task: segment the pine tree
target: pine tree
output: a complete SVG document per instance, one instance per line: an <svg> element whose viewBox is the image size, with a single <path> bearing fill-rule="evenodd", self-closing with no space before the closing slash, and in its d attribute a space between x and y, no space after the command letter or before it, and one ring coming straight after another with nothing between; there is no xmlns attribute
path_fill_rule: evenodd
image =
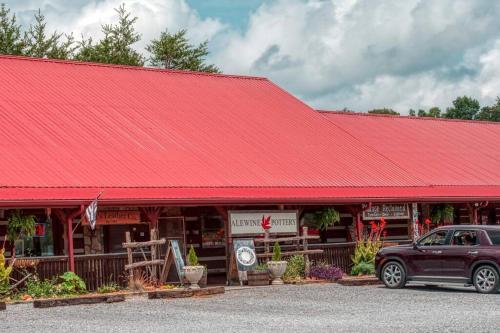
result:
<svg viewBox="0 0 500 333"><path fill-rule="evenodd" d="M154 40L145 48L151 54L149 61L152 66L168 69L185 70L197 71L215 73L221 72L215 65L205 63L204 59L209 54L208 49L208 42L206 41L196 46L190 44L186 36L187 30L181 30L176 33L172 34L167 31L162 32L159 38Z"/></svg>
<svg viewBox="0 0 500 333"><path fill-rule="evenodd" d="M17 24L17 20L15 14L10 15L10 10L2 3L0 6L0 54L21 55L23 54L24 42L21 35L21 26Z"/></svg>
<svg viewBox="0 0 500 333"><path fill-rule="evenodd" d="M34 15L35 20L34 24L31 24L29 29L25 34L24 39L25 49L23 53L28 56L42 58L49 58L66 59L71 58L76 47L74 45L74 39L72 34L64 36L67 38L63 43L61 40L64 34L57 33L55 30L51 35L47 32L45 16L39 11Z"/></svg>
<svg viewBox="0 0 500 333"><path fill-rule="evenodd" d="M107 24L102 26L102 31L105 37L94 45L92 38L80 42L80 48L78 53L75 58L79 60L85 61L125 65L140 66L144 64L143 56L132 48L132 45L141 40L140 34L136 32L134 25L138 18L136 17L131 17L131 13L126 10L124 5L114 10L118 13L118 22L115 24Z"/></svg>

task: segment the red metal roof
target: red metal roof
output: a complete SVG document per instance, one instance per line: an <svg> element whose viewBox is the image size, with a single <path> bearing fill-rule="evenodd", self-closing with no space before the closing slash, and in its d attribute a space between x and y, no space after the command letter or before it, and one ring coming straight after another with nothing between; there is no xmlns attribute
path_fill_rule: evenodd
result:
<svg viewBox="0 0 500 333"><path fill-rule="evenodd" d="M331 112L321 112L331 122L374 150L389 159L408 173L418 178L430 186L446 186L463 187L463 196L468 196L468 191L473 191L467 187L484 188L486 193L497 189L500 185L500 123L443 119L376 115L361 113Z"/></svg>
<svg viewBox="0 0 500 333"><path fill-rule="evenodd" d="M383 152L337 125L264 78L218 75L5 56L0 56L0 206L24 203L86 202L103 189L103 201L132 203L237 202L339 202L343 200L388 200L402 195L431 197L442 192L430 191L426 180L395 162ZM489 193L478 191L477 196L500 195L500 191ZM463 194L450 189L449 195L456 197ZM484 185L488 176L482 175L483 182L473 185Z"/></svg>

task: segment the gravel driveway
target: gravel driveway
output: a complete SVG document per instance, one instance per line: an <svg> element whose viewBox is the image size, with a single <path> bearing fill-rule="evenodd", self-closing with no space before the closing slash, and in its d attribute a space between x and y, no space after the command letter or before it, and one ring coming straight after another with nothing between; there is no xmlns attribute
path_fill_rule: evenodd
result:
<svg viewBox="0 0 500 333"><path fill-rule="evenodd" d="M0 312L0 328L6 332L62 332L69 333L89 331L98 332L217 332L226 331L325 332L498 332L500 325L500 294L490 295L476 294L472 289L412 287L400 290L390 290L380 286L346 287L333 284L271 287L230 291L223 295L206 298L194 298L170 300L148 300L144 297L129 298L123 303L62 307L46 309L34 309L31 304L10 306L7 311Z"/></svg>

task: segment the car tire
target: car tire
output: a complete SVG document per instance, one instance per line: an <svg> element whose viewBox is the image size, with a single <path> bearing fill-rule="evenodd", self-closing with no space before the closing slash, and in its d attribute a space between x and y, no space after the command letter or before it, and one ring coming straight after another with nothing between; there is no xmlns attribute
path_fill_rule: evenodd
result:
<svg viewBox="0 0 500 333"><path fill-rule="evenodd" d="M498 271L493 267L488 265L484 265L477 268L474 273L473 278L473 284L477 292L487 294L491 293L495 293L498 291L500 284L500 279Z"/></svg>
<svg viewBox="0 0 500 333"><path fill-rule="evenodd" d="M381 271L381 278L386 287L393 289L398 289L404 287L406 283L406 273L404 267L399 263L395 261L390 261L384 265Z"/></svg>

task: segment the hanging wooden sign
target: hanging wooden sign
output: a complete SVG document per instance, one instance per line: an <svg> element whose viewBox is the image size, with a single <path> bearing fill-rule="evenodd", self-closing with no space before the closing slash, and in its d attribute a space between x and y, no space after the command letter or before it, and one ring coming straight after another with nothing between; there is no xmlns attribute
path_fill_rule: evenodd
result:
<svg viewBox="0 0 500 333"><path fill-rule="evenodd" d="M363 219L366 220L381 219L379 218L390 219L410 219L409 209L407 204L383 204L381 205L374 205L365 211L363 211Z"/></svg>
<svg viewBox="0 0 500 333"><path fill-rule="evenodd" d="M102 210L98 210L96 222L96 226L105 225L114 225L133 224L137 224L141 223L140 216L140 212L137 210L108 210L110 211ZM89 224L85 216L82 221L82 225L89 225Z"/></svg>

